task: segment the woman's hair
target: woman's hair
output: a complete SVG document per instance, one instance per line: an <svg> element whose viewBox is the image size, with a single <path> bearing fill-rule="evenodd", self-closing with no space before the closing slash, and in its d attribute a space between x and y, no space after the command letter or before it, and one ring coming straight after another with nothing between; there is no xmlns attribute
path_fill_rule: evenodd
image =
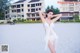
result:
<svg viewBox="0 0 80 53"><path fill-rule="evenodd" d="M46 12L46 13L53 12L53 10L52 9L48 9ZM46 16L47 18L47 15Z"/></svg>
<svg viewBox="0 0 80 53"><path fill-rule="evenodd" d="M46 13L53 12L53 11L54 10L50 9L46 11Z"/></svg>

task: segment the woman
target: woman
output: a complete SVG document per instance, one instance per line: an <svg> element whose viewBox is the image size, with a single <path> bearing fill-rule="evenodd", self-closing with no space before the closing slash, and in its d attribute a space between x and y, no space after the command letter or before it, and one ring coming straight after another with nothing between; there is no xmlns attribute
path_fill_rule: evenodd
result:
<svg viewBox="0 0 80 53"><path fill-rule="evenodd" d="M56 53L56 51L55 51L55 43L58 37L57 36L56 33L54 32L53 27L54 27L54 24L62 16L62 14L56 14L55 16L52 10L50 9L46 12L47 14L41 12L39 12L40 18L41 18L43 24L44 24L44 28L45 28L46 36L45 36L46 46L48 46L51 52L51 53ZM55 18L53 18L54 16ZM53 19L52 19L53 18Z"/></svg>

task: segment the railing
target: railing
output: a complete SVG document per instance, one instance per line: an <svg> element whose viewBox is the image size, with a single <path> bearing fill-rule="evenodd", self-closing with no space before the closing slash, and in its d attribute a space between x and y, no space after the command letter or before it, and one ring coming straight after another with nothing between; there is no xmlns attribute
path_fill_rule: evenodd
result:
<svg viewBox="0 0 80 53"><path fill-rule="evenodd" d="M74 4L75 3L80 4L80 2L78 2L72 1L74 2L70 1L58 1L59 4L70 4L68 3Z"/></svg>

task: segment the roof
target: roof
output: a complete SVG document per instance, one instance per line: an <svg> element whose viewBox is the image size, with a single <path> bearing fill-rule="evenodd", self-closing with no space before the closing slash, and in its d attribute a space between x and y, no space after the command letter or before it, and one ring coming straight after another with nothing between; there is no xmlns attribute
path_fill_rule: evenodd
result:
<svg viewBox="0 0 80 53"><path fill-rule="evenodd" d="M66 1L79 1L77 0L63 0Z"/></svg>
<svg viewBox="0 0 80 53"><path fill-rule="evenodd" d="M76 11L72 12L59 12L62 13L79 13L79 11L74 12Z"/></svg>
<svg viewBox="0 0 80 53"><path fill-rule="evenodd" d="M37 2L41 0L32 0L28 3L33 2Z"/></svg>
<svg viewBox="0 0 80 53"><path fill-rule="evenodd" d="M16 2L14 3L20 3L25 1L27 0L20 0Z"/></svg>

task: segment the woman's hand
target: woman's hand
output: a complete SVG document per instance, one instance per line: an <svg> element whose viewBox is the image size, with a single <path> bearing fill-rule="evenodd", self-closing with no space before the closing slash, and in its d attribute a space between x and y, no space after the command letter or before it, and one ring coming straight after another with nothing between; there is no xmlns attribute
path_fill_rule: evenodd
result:
<svg viewBox="0 0 80 53"><path fill-rule="evenodd" d="M47 15L46 14L40 11L39 10L39 15L43 23L45 22L45 18L43 18Z"/></svg>
<svg viewBox="0 0 80 53"><path fill-rule="evenodd" d="M40 15L41 13L43 17L46 17L46 13L39 11Z"/></svg>

